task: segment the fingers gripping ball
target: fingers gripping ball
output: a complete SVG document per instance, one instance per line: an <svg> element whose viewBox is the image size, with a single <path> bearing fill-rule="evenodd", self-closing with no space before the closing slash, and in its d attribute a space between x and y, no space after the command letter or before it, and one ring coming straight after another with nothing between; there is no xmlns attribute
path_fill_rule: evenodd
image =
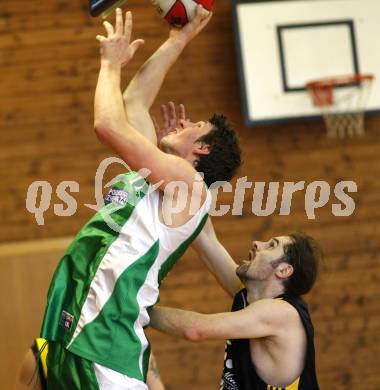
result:
<svg viewBox="0 0 380 390"><path fill-rule="evenodd" d="M156 7L159 13L163 18L167 20L169 24L177 26L183 26L194 18L197 4L201 4L207 11L212 11L214 0L152 0L153 5Z"/></svg>

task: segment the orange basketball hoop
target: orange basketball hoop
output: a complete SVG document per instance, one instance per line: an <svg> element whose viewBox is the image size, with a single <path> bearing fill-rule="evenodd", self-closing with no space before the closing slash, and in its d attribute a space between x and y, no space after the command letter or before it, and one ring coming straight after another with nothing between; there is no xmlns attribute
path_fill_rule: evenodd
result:
<svg viewBox="0 0 380 390"><path fill-rule="evenodd" d="M320 109L323 116L329 137L341 137L359 135L364 134L364 110L373 84L374 76L369 74L355 74L348 76L342 76L311 81L306 86L314 105Z"/></svg>

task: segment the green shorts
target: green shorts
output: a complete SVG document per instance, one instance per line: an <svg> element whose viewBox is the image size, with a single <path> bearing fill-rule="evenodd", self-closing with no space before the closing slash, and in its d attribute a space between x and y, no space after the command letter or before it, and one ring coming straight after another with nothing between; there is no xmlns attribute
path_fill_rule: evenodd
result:
<svg viewBox="0 0 380 390"><path fill-rule="evenodd" d="M93 362L87 360L73 354L64 348L59 343L48 341L47 368L48 368L47 383L47 389L52 389L56 390L65 389L81 389L98 390L99 387L94 368Z"/></svg>
<svg viewBox="0 0 380 390"><path fill-rule="evenodd" d="M148 390L147 385L143 382L134 378L131 378L125 375L78 356L65 349L60 343L49 341L47 359L47 389L50 390L79 390L83 389L88 390L106 390L110 389L131 390Z"/></svg>

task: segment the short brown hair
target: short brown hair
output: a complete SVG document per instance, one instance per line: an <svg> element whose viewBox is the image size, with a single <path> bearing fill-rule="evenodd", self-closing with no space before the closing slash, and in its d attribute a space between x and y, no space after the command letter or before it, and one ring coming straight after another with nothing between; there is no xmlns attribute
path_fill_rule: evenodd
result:
<svg viewBox="0 0 380 390"><path fill-rule="evenodd" d="M288 235L291 238L292 242L285 247L284 250L287 262L292 265L294 270L292 275L284 282L285 292L292 295L299 296L303 295L309 292L313 286L317 278L320 261L323 259L323 253L318 243L311 237L301 232L294 232Z"/></svg>
<svg viewBox="0 0 380 390"><path fill-rule="evenodd" d="M241 163L241 151L237 134L224 115L215 114L208 121L213 125L213 129L208 133L196 140L209 145L211 150L210 154L204 155L199 158L195 167L198 172L203 173L206 185L209 186L218 181L229 181L236 173Z"/></svg>

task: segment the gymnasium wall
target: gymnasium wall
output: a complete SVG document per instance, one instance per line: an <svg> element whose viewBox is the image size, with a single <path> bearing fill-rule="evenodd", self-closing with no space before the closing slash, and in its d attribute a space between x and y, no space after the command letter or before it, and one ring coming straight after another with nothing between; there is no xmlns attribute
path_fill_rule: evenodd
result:
<svg viewBox="0 0 380 390"><path fill-rule="evenodd" d="M227 215L213 220L220 239L238 261L245 257L252 238L260 240L302 229L320 241L326 256L324 271L314 290L308 297L315 324L318 373L322 389L379 389L380 385L376 356L380 356L380 294L378 286L380 278L380 213L378 208L380 183L380 117L372 116L367 120L367 132L363 138L327 140L322 122L307 122L269 127L245 128L242 121L240 96L232 30L231 5L228 0L218 0L215 14L209 26L185 51L168 76L152 112L158 117L160 104L173 100L186 105L189 116L195 120L208 118L214 111L224 113L235 123L240 135L244 152L244 164L239 175L253 182L280 182L277 209L271 216L260 217L251 213L252 189L247 189L242 216ZM99 143L93 132L93 97L99 62L96 35L104 31L99 20L88 17L86 0L37 1L21 0L6 0L0 3L0 216L0 312L0 375L2 388L11 388L24 352L39 330L47 287L54 268L70 239L94 212L84 204L95 204L94 179L96 170L101 161L112 154ZM194 344L149 331L164 381L169 389L214 389L218 387L223 358L224 342ZM169 276L162 289L161 303L204 312L229 310L229 300L190 249ZM134 36L145 38L145 44L125 71L124 82L128 80L142 62L167 37L168 29L148 1L129 0L129 5L134 14ZM330 183L331 195L329 203L315 212L315 219L309 219L305 211L305 191L294 194L290 215L282 217L279 213L283 182L305 181L306 185L321 180ZM36 180L50 182L53 191L49 209L44 214L44 225L38 225L33 215L26 210L25 200L29 185ZM334 186L341 180L355 181L359 191L353 195L356 207L352 216L337 217L332 214L332 203L339 203L334 195ZM61 181L76 181L80 192L72 194L77 203L77 211L70 217L55 216L53 204L63 203L54 192ZM233 194L224 192L219 198L221 204L233 203ZM123 168L115 164L106 175L110 178Z"/></svg>

